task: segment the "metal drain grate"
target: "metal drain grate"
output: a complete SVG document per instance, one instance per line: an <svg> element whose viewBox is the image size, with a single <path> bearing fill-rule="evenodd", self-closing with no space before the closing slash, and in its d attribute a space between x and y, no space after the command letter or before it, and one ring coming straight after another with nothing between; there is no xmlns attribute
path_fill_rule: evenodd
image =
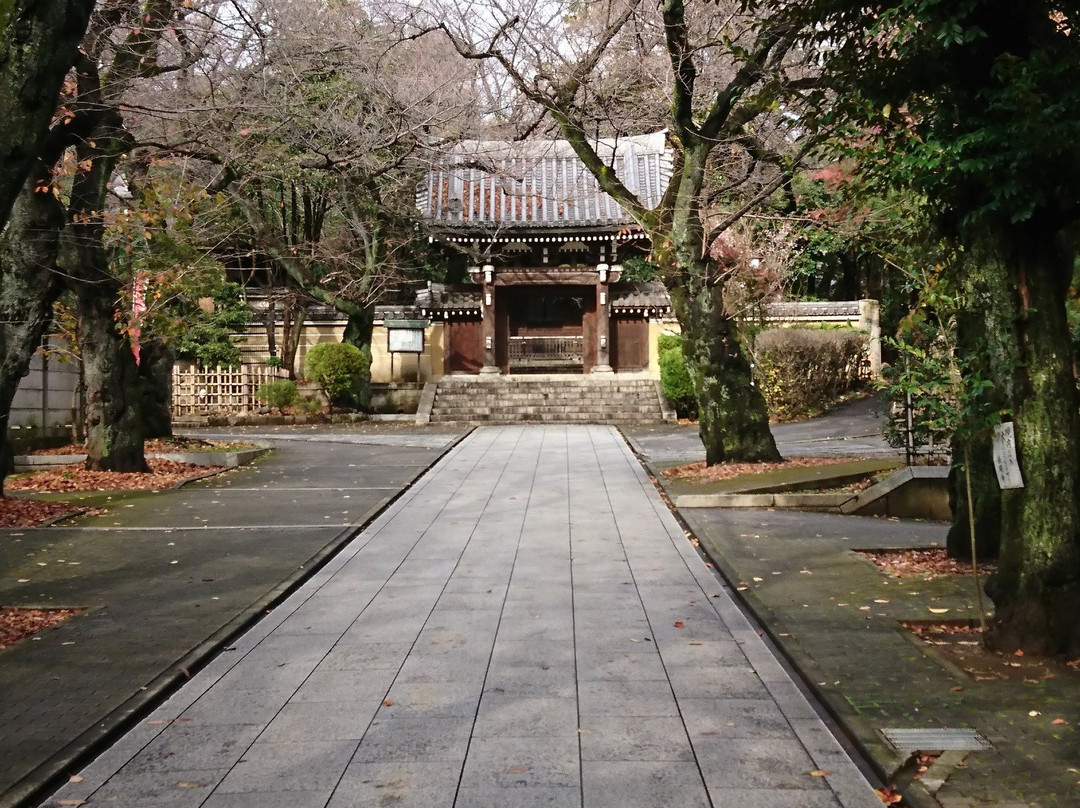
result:
<svg viewBox="0 0 1080 808"><path fill-rule="evenodd" d="M898 750L910 752L936 750L942 751L951 750L976 751L992 749L992 745L974 729L925 728L886 728L881 730L886 739Z"/></svg>

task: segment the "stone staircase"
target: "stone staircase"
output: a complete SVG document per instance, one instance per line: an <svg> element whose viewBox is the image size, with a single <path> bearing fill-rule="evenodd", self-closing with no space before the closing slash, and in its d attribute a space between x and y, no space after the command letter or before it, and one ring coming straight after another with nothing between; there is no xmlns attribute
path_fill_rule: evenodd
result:
<svg viewBox="0 0 1080 808"><path fill-rule="evenodd" d="M417 417L419 423L592 423L618 424L674 422L676 418L674 411L663 396L658 382L650 378L613 375L538 375L494 376L449 376L426 386Z"/></svg>

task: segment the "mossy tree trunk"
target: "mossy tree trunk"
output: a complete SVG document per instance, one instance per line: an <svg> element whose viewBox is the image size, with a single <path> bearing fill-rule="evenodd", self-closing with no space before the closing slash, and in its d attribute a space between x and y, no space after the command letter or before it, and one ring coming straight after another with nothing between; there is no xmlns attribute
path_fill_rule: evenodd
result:
<svg viewBox="0 0 1080 808"><path fill-rule="evenodd" d="M974 374L990 382L976 406L989 413L1001 413L1010 409L1013 395L1013 374L1018 362L1013 331L1017 315L1008 268L998 248L985 233L973 232L968 240L968 247L954 268L955 283L965 304L957 319L957 353L965 359L966 384L975 384ZM949 477L950 497L953 519L947 539L948 555L953 558L970 559L972 553L965 476L961 463L966 449L971 459L970 469L975 529L976 556L980 559L995 559L999 554L1001 538L1001 493L994 468L990 428L981 428L955 437L952 448L955 463Z"/></svg>
<svg viewBox="0 0 1080 808"><path fill-rule="evenodd" d="M694 289L679 285L670 292L682 331L684 356L693 380L699 409L699 432L705 449L707 465L734 460L742 462L779 461L780 457L770 430L764 398L751 381L751 367L741 347L734 319L725 311L722 290L717 286Z"/></svg>
<svg viewBox="0 0 1080 808"><path fill-rule="evenodd" d="M659 228L651 233L655 260L659 261L682 331L684 356L693 381L698 404L699 432L705 449L707 465L734 460L745 462L781 460L770 430L766 401L753 383L751 366L740 343L737 322L725 306L723 281L718 267L701 255L705 237L700 212L700 198L710 146L703 144L684 150L682 172L678 179L665 232Z"/></svg>
<svg viewBox="0 0 1080 808"><path fill-rule="evenodd" d="M143 450L144 430L142 415L142 385L130 346L118 335L115 319L115 301L121 291L115 280L102 278L98 284L80 284L75 288L79 315L77 334L82 355L87 394L86 402L87 458L85 466L88 470L126 472L144 472L148 470Z"/></svg>
<svg viewBox="0 0 1080 808"><path fill-rule="evenodd" d="M39 346L50 318L52 306L60 291L59 276L56 267L60 233L64 223L63 209L51 192L36 192L37 179L31 177L12 207L7 227L0 245L0 496L3 496L3 476L8 470L7 435L11 405L20 382L26 374L31 358Z"/></svg>
<svg viewBox="0 0 1080 808"><path fill-rule="evenodd" d="M374 306L370 305L360 309L349 311L347 321L342 339L342 343L351 344L358 348L370 347L374 324Z"/></svg>
<svg viewBox="0 0 1080 808"><path fill-rule="evenodd" d="M154 339L141 343L138 372L141 383L142 398L141 405L145 439L168 438L173 436L171 418L172 394L172 373L175 360L175 352L159 340Z"/></svg>
<svg viewBox="0 0 1080 808"><path fill-rule="evenodd" d="M1026 487L1002 493L1003 529L998 568L987 588L996 611L988 637L990 646L1003 650L1022 649L1030 653L1080 655L1080 475L1080 407L1064 304L1072 268L1072 250L1058 250L1056 228L1039 225L1037 220L1014 229L1008 262L1015 282L1016 328L1019 362L1015 375L1014 412L1017 452Z"/></svg>
<svg viewBox="0 0 1080 808"><path fill-rule="evenodd" d="M68 237L62 263L68 275L68 284L75 294L78 318L77 331L86 388L85 425L88 470L135 473L148 471L143 448L144 428L142 409L143 389L131 345L118 328L115 315L117 302L121 298L122 282L113 272L105 246L103 212L106 206L108 183L120 156L130 148L130 139L115 108L103 108L92 138L75 149L79 166L85 167L74 176L69 207ZM91 65L80 71L80 82L97 83ZM96 88L91 86L84 95L94 99Z"/></svg>
<svg viewBox="0 0 1080 808"><path fill-rule="evenodd" d="M56 108L62 82L72 64L95 4L94 0L8 0L0 4L0 228L5 221L39 152L40 141L45 137Z"/></svg>

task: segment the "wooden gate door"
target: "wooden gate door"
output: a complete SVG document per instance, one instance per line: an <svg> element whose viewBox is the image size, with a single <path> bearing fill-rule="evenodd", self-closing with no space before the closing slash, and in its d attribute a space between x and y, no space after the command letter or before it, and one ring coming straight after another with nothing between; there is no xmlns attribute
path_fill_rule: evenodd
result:
<svg viewBox="0 0 1080 808"><path fill-rule="evenodd" d="M451 320L446 322L448 351L447 366L449 372L478 373L483 365L484 349L483 351L482 322L477 320Z"/></svg>
<svg viewBox="0 0 1080 808"><path fill-rule="evenodd" d="M648 320L641 317L614 316L611 321L612 346L611 351L611 365L617 371L635 371L647 369L649 356L648 333L649 335Z"/></svg>

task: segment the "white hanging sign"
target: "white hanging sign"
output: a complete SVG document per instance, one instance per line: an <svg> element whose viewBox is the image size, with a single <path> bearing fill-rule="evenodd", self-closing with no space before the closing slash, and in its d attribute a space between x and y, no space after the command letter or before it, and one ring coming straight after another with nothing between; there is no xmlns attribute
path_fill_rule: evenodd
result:
<svg viewBox="0 0 1080 808"><path fill-rule="evenodd" d="M1011 421L994 426L993 453L995 469L999 486L1002 490L1025 488L1016 452L1014 425Z"/></svg>

